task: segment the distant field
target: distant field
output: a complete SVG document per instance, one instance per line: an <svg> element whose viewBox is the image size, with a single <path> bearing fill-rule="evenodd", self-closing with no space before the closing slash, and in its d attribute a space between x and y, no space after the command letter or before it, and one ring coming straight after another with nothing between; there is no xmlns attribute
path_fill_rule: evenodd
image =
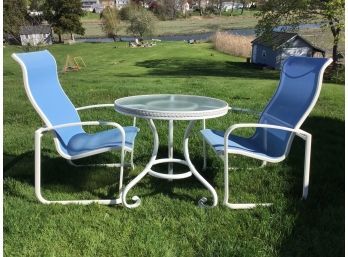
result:
<svg viewBox="0 0 348 257"><path fill-rule="evenodd" d="M254 28L257 23L257 19L253 16L255 12L246 10L242 16L239 11L230 16L223 16L207 17L195 16L185 19L179 19L171 21L157 21L157 28L154 36L167 35L174 35L178 34L182 35L203 33L208 32L212 32L220 30L235 29ZM327 28L311 29L304 29L298 33L308 40L316 46L325 50L328 56L331 56L333 38L330 29L326 27ZM101 29L101 25L99 17L99 14L89 13L81 19L86 30L84 37L88 38L97 37L104 37L104 33ZM129 36L126 31L128 24L127 22L121 22L119 33L120 36ZM340 43L339 44L339 51L344 54L344 34ZM82 36L76 35L77 38Z"/></svg>
<svg viewBox="0 0 348 257"><path fill-rule="evenodd" d="M185 19L179 19L172 21L157 21L157 29L154 36L162 35L185 34L191 34L208 32L213 31L229 29L246 28L252 28L256 25L257 21L253 14L255 12L245 11L243 15L240 15L240 12L235 12L233 16L223 16L209 17L193 16L189 18ZM83 17L82 21L84 26L86 30L84 37L100 37L104 35L101 29L100 22L98 14L93 14L89 13L87 16ZM127 35L126 29L129 23L125 22L121 22L119 34L125 36L123 35Z"/></svg>

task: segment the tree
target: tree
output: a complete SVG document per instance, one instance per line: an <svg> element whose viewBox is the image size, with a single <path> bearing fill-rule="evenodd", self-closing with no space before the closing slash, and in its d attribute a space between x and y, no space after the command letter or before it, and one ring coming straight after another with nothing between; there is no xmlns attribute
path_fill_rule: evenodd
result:
<svg viewBox="0 0 348 257"><path fill-rule="evenodd" d="M242 6L241 10L241 14L243 14L245 7L249 4L250 4L251 1L249 0L242 0L241 2Z"/></svg>
<svg viewBox="0 0 348 257"><path fill-rule="evenodd" d="M43 23L44 18L41 11L42 11L43 5L45 1L43 0L29 0L29 10L30 12L28 16L28 22L32 25L39 25Z"/></svg>
<svg viewBox="0 0 348 257"><path fill-rule="evenodd" d="M29 5L29 9L33 11L37 11L41 10L42 7L45 1L43 0L31 0Z"/></svg>
<svg viewBox="0 0 348 257"><path fill-rule="evenodd" d="M116 8L106 7L103 11L101 15L102 27L103 30L108 37L113 38L114 41L116 41L117 36L117 32L119 28L120 20L118 11Z"/></svg>
<svg viewBox="0 0 348 257"><path fill-rule="evenodd" d="M80 0L46 0L46 1L43 7L44 17L53 28L55 33L57 33L59 38L59 42L63 42L61 37L63 33L71 33L71 39L73 39L73 33L83 35L85 31L81 24L80 17L84 15L82 8L82 4Z"/></svg>
<svg viewBox="0 0 348 257"><path fill-rule="evenodd" d="M4 0L3 5L3 26L4 36L8 41L10 37L14 39L18 42L20 42L19 31L20 33L20 27L27 24L27 4L26 0L15 0L17 1L9 0Z"/></svg>
<svg viewBox="0 0 348 257"><path fill-rule="evenodd" d="M141 38L146 35L150 35L154 33L155 27L156 18L153 13L149 11L142 7L139 7L138 10L134 10L130 18L130 26L128 27L128 31Z"/></svg>
<svg viewBox="0 0 348 257"><path fill-rule="evenodd" d="M271 0L265 1L259 6L259 11L256 15L260 18L256 27L256 32L258 35L263 34L267 35L275 28L281 25L285 25L283 30L297 30L300 23L307 23L319 18L323 21L322 26L327 26L330 28L333 38L332 55L334 63L334 67L336 66L338 59L338 44L341 38L344 27L344 10L345 0L291 0L293 1L285 0Z"/></svg>
<svg viewBox="0 0 348 257"><path fill-rule="evenodd" d="M180 6L179 6L181 1L171 0L161 0L159 1L162 7L162 9L163 15L165 19L169 19L172 20L176 18L177 12L180 8Z"/></svg>

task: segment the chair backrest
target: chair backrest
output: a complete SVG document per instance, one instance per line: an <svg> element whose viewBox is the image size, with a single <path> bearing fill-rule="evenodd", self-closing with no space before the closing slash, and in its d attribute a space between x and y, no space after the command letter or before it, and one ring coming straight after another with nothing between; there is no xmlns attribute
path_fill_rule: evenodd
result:
<svg viewBox="0 0 348 257"><path fill-rule="evenodd" d="M43 120L46 126L53 126L67 123L80 122L80 118L75 108L61 87L58 77L56 61L48 50L24 53L16 53L12 54L12 58L19 63L22 69L25 90L33 106ZM79 133L85 132L81 126L75 126L73 127L63 128L55 130L56 136L55 140L58 152L61 149L66 155L66 147L71 137Z"/></svg>
<svg viewBox="0 0 348 257"><path fill-rule="evenodd" d="M259 123L283 126L294 128L299 128L303 123L313 108L319 96L321 88L324 70L332 61L332 59L303 57L289 57L284 63L281 73L280 83L274 95L262 113L260 118ZM294 135L295 134L273 129L262 130L264 129L257 129L255 136L259 136L266 151L270 151L271 155L287 155Z"/></svg>

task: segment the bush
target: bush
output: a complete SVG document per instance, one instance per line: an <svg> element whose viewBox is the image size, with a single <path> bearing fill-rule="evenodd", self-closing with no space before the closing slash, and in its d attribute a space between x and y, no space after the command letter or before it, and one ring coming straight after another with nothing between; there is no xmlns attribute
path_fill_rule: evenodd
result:
<svg viewBox="0 0 348 257"><path fill-rule="evenodd" d="M209 6L205 8L204 13L205 15L209 14L218 15L220 13L218 8L213 6Z"/></svg>
<svg viewBox="0 0 348 257"><path fill-rule="evenodd" d="M157 19L152 12L147 10L143 8L140 8L136 10L133 10L131 16L129 20L130 22L130 26L128 27L128 31L132 33L134 36L138 36L141 38L144 36L153 34L155 30L155 23Z"/></svg>
<svg viewBox="0 0 348 257"><path fill-rule="evenodd" d="M119 15L121 20L130 20L132 13L139 8L137 5L133 4L128 4L119 11Z"/></svg>
<svg viewBox="0 0 348 257"><path fill-rule="evenodd" d="M221 52L229 54L236 56L246 57L250 57L252 49L251 45L251 41L255 38L251 36L244 36L234 35L224 32L218 32L212 37L212 41L215 49Z"/></svg>
<svg viewBox="0 0 348 257"><path fill-rule="evenodd" d="M118 10L115 8L106 7L101 14L102 29L106 35L108 37L113 38L114 41L116 41L117 33L119 29L119 26L120 22Z"/></svg>
<svg viewBox="0 0 348 257"><path fill-rule="evenodd" d="M338 63L335 67L332 63L325 71L324 76L324 80L327 81L334 83L340 84L344 84L345 82L345 67L344 63Z"/></svg>
<svg viewBox="0 0 348 257"><path fill-rule="evenodd" d="M150 10L155 14L158 19L163 20L173 20L179 17L181 12L177 8L176 2L172 0L163 0L159 2L153 1L149 6L149 10Z"/></svg>

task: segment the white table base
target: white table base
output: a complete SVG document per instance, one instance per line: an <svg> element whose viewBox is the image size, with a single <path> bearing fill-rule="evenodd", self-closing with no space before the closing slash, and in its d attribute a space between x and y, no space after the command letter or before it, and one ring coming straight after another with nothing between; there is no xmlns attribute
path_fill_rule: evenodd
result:
<svg viewBox="0 0 348 257"><path fill-rule="evenodd" d="M204 197L199 200L198 204L202 207L216 207L218 200L217 194L214 188L201 176L192 163L190 159L188 146L189 138L190 133L195 123L195 119L191 121L186 129L184 136L184 145L183 149L185 160L173 158L173 120L169 120L168 147L168 158L157 159L157 155L159 146L159 139L156 127L152 119L148 119L148 120L154 139L153 151L150 160L142 172L135 177L124 189L122 195L122 201L125 206L129 208L134 208L139 206L141 202L140 198L137 196L133 196L132 199L135 203L129 204L127 202L127 197L128 191L136 185L145 175L149 174L155 177L165 179L171 180L176 179L183 179L189 177L193 174L211 193L213 197L213 202L211 206L206 204L208 198ZM184 173L178 174L173 174L173 163L177 163L188 166L189 171ZM168 163L168 174L159 173L151 169L153 166L161 163Z"/></svg>

